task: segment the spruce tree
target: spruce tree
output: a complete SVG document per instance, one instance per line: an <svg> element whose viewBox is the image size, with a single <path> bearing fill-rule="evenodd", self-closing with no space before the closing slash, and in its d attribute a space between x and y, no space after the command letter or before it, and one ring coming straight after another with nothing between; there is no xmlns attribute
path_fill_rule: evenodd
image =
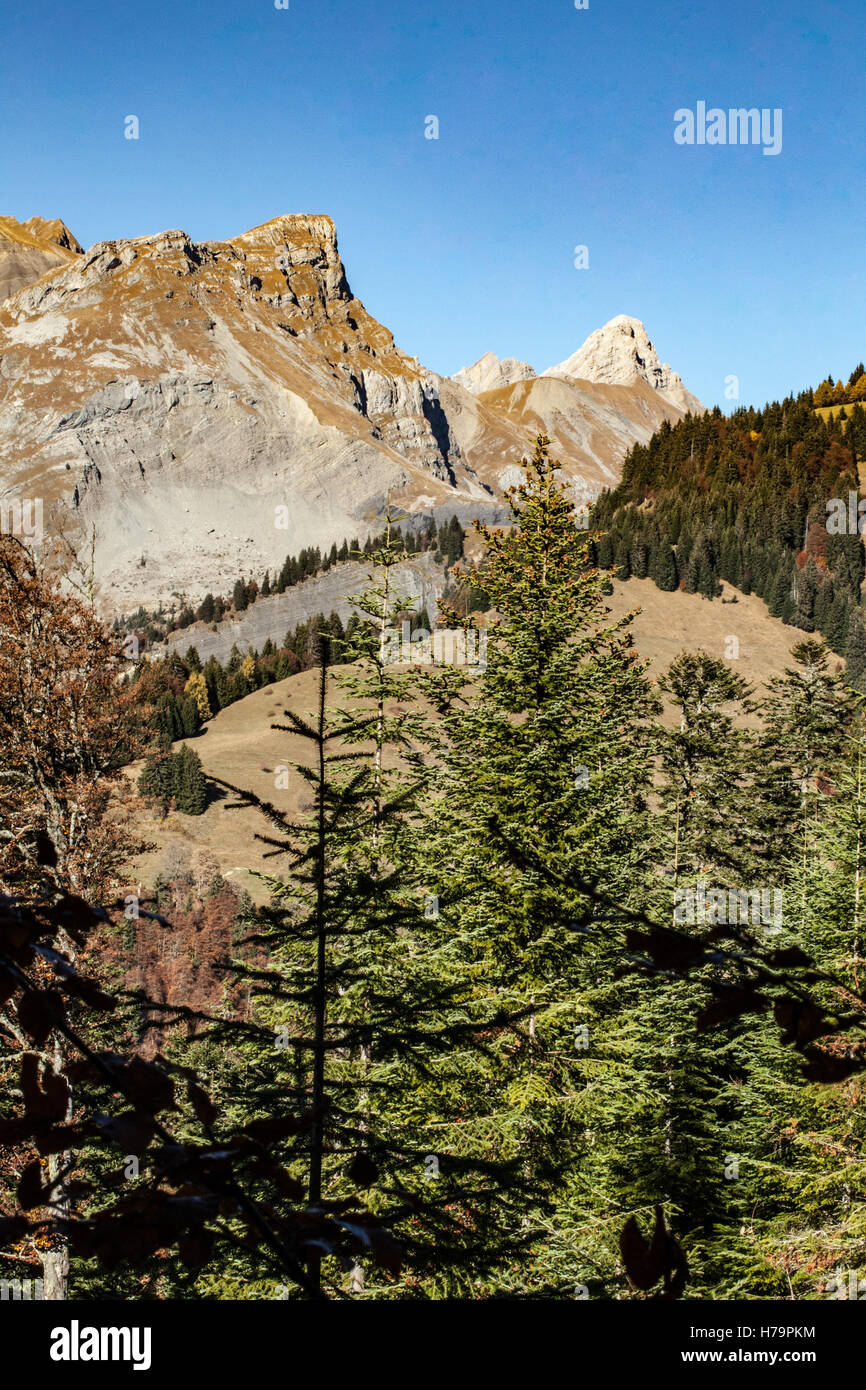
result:
<svg viewBox="0 0 866 1390"><path fill-rule="evenodd" d="M178 810L189 815L200 815L205 811L207 800L207 785L200 758L194 749L184 744L177 755L175 793Z"/></svg>
<svg viewBox="0 0 866 1390"><path fill-rule="evenodd" d="M653 549L650 575L660 590L668 592L674 591L678 588L679 578L677 570L676 554L666 539L661 539Z"/></svg>
<svg viewBox="0 0 866 1390"><path fill-rule="evenodd" d="M847 681L857 690L866 691L866 620L864 620L863 610L858 607L851 613L845 647Z"/></svg>
<svg viewBox="0 0 866 1390"><path fill-rule="evenodd" d="M768 1158L772 1157L766 1110L755 1101L754 1057L765 1054L778 1063L778 1042L761 1034L762 1022L748 1017L708 1034L695 1025L713 1003L712 986L725 972L710 965L682 977L676 970L637 978L627 975L611 991L613 1006L599 1042L610 1066L608 1108L619 1136L612 1161L592 1173L607 1202L643 1207L664 1204L676 1212L675 1226L689 1252L690 1287L731 1297L731 1269L741 1278L749 1247L743 1224L756 1207ZM700 652L682 654L659 681L676 718L657 730L658 761L651 831L654 844L643 900L653 921L695 941L696 953L716 938L762 942L763 890L767 885L754 826L755 735L746 725L751 692L746 683L722 662ZM763 1293L779 1291L766 1270L756 1286ZM765 1080L771 1068L765 1060L761 1074Z"/></svg>

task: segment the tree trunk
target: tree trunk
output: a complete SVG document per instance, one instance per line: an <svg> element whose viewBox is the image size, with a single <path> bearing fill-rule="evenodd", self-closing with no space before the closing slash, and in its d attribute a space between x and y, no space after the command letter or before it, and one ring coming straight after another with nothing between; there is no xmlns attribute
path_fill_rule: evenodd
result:
<svg viewBox="0 0 866 1390"><path fill-rule="evenodd" d="M62 1301L67 1300L67 1283L69 1267L68 1247L64 1244L61 1248L42 1252L40 1256L42 1268L43 1300Z"/></svg>

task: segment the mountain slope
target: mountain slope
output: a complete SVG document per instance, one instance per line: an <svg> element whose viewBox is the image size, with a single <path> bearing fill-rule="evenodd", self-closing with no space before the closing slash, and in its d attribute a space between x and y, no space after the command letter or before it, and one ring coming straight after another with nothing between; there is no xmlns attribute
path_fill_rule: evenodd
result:
<svg viewBox="0 0 866 1390"><path fill-rule="evenodd" d="M711 600L719 596L720 580L764 600L772 616L791 626L792 642L805 633L822 633L838 656L845 656L852 681L866 682L866 622L862 594L866 565L862 536L858 530L857 498L866 470L866 407L853 403L846 419L824 420L815 409L812 390L757 409L740 409L727 418L718 410L665 427L646 445L636 445L625 460L621 485L600 499L593 511L594 559L603 569L613 565L620 577L649 575L663 591L682 588Z"/></svg>
<svg viewBox="0 0 866 1390"><path fill-rule="evenodd" d="M798 634L767 614L765 606L754 596L741 598L736 606L706 603L698 595L662 593L648 582L633 580L623 583L614 580L614 592L605 600L615 619L636 608L641 610L633 625L635 645L641 656L651 659L650 676L655 680L682 649L704 648L711 656L725 660L730 632L739 634L739 656L730 666L757 688L783 672ZM206 773L248 790L290 812L298 812L306 794L301 778L292 773L289 789L275 791L273 769L278 764L304 763L309 753L295 735L272 728L275 723L286 725L283 707L305 718L315 706L318 675L314 669L270 684L221 710L191 744L200 756ZM266 891L250 871L268 872L274 862L264 857L268 849L255 836L261 833L261 818L250 808L225 812L223 800L214 799L202 816L170 815L166 820L140 811L148 850L135 861L134 876L152 884L173 846L187 852L204 849L215 855L222 873L249 890L256 901L265 901ZM192 641L205 659L200 631L191 629L184 642L172 640L171 647L182 654ZM137 779L139 765L129 769L130 780ZM250 611L264 610L262 600Z"/></svg>

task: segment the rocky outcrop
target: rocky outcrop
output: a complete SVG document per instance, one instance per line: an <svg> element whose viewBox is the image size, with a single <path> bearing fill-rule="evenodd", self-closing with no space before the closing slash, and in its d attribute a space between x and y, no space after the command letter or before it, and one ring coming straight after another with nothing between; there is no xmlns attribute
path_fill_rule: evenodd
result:
<svg viewBox="0 0 866 1390"><path fill-rule="evenodd" d="M330 217L281 217L228 243L195 243L182 231L96 245L72 264L20 291L0 309L0 456L4 488L72 510L81 530L97 529L97 563L105 603L119 609L162 601L176 591L196 595L238 573L257 572L307 545L328 545L381 510L389 493L395 502L428 511L490 497L462 452L439 399L439 378L397 349L392 336L351 294Z"/></svg>
<svg viewBox="0 0 866 1390"><path fill-rule="evenodd" d="M685 388L680 376L667 364L661 362L644 326L639 320L625 315L619 315L591 334L579 350L563 362L544 371L544 376L561 376L607 384L628 385L641 379L685 411L702 411L704 406Z"/></svg>
<svg viewBox="0 0 866 1390"><path fill-rule="evenodd" d="M0 217L0 302L52 269L69 264L83 249L69 230L59 219L50 220L34 217L23 223L9 216Z"/></svg>
<svg viewBox="0 0 866 1390"><path fill-rule="evenodd" d="M461 369L451 379L475 395L520 381L534 378L537 374L529 364L512 357L500 359L492 352L487 352L471 366Z"/></svg>

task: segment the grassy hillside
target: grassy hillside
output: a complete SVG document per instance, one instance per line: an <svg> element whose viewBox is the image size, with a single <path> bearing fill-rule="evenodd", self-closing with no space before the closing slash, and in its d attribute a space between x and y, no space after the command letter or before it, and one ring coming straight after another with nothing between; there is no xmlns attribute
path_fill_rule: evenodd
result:
<svg viewBox="0 0 866 1390"><path fill-rule="evenodd" d="M731 667L757 688L785 668L796 633L768 614L765 606L757 597L739 595L736 603L707 602L701 596L684 592L664 593L648 580L615 581L608 603L614 617L639 608L633 629L637 650L653 662L651 676L665 669L681 650L701 647L716 658L725 659L733 635L739 642L739 657L730 659ZM276 790L274 767L303 759L303 742L294 734L274 730L270 725L280 722L284 708L304 715L315 708L317 672L309 669L254 692L219 712L190 743L200 756L206 774L223 779L291 811L300 812L308 799L304 782L291 771L288 790ZM280 873L280 860L266 857L267 848L254 837L265 828L261 816L250 808L227 810L232 798L211 783L209 805L201 817L172 812L164 821L143 807L140 822L141 834L152 846L132 863L131 875L150 885L181 852L192 856L203 851L213 855L223 876L248 891L255 902L264 902L268 893L252 871ZM128 769L129 778L137 780L139 764ZM732 598L735 591L725 585L724 596ZM331 698L339 699L334 680Z"/></svg>

